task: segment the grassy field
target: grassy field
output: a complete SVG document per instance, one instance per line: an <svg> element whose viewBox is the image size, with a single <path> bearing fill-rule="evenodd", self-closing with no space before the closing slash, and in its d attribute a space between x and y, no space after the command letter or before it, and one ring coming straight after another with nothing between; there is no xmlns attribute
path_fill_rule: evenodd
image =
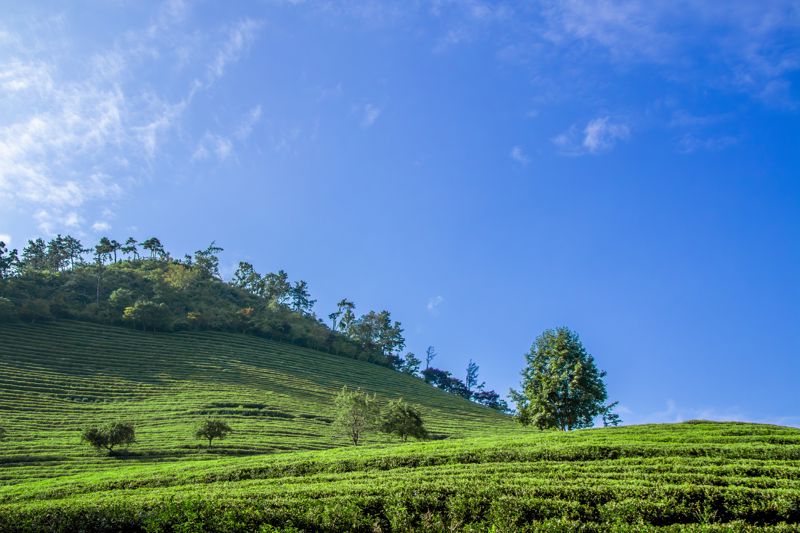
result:
<svg viewBox="0 0 800 533"><path fill-rule="evenodd" d="M0 489L0 530L29 531L46 530L239 531L305 530L310 531L488 531L607 531L677 530L722 531L762 530L797 531L800 526L800 430L771 426L728 423L691 423L577 431L570 434L523 432L519 434L378 447L344 448L321 451L148 465L121 463L116 470L8 485Z"/></svg>
<svg viewBox="0 0 800 533"><path fill-rule="evenodd" d="M118 467L118 460L98 454L79 442L82 427L119 419L135 423L139 443L131 447L126 462L176 461L184 459L322 449L345 444L332 438L329 429L333 395L344 385L374 392L384 401L400 396L422 406L430 431L438 438L475 435L490 427L500 430L514 427L509 417L435 389L418 379L375 365L245 335L214 332L148 334L122 328L106 327L80 322L60 322L38 325L3 325L0 330L0 424L10 432L8 440L0 443L0 483ZM226 419L235 431L226 440L217 442L211 455L192 434L198 423L209 416ZM389 437L373 436L372 442L392 441Z"/></svg>
<svg viewBox="0 0 800 533"><path fill-rule="evenodd" d="M526 531L685 531L800 530L800 430L775 426L708 422L544 433L520 428L506 417L434 389L418 380L378 366L241 335L214 333L149 334L82 323L64 322L44 325L17 325L0 327L0 423L9 429L9 440L0 443L0 531ZM442 440L404 444L379 436L356 448L331 438L328 429L332 395L344 384L378 392L383 401L400 395L423 406L430 428ZM110 458L79 443L80 428L111 419L135 421L139 442L126 453ZM197 423L209 415L226 418L237 432L210 452L190 437Z"/></svg>

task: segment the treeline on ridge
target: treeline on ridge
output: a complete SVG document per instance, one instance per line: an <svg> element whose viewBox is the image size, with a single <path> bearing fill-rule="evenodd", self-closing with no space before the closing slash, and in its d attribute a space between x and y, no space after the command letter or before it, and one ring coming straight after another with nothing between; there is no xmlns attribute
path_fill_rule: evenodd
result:
<svg viewBox="0 0 800 533"><path fill-rule="evenodd" d="M471 361L463 381L446 371L429 366L435 354L431 346L427 351L425 369L421 369L421 361L412 353L402 353L405 347L402 325L385 310L356 315L354 302L344 298L338 302L336 310L328 315L330 325L317 316L307 281L291 281L284 270L261 275L250 263L240 262L230 282L220 276L218 254L224 251L213 242L206 248L180 258L174 258L157 237L139 242L131 237L123 243L103 236L95 247L86 248L76 237L59 235L47 242L40 238L29 240L21 253L0 241L0 322L20 320L34 322L55 319L72 319L132 327L146 331L216 330L251 334L381 365L418 377L441 389L498 410L507 411L508 407L495 391L487 390L477 379L478 366Z"/></svg>

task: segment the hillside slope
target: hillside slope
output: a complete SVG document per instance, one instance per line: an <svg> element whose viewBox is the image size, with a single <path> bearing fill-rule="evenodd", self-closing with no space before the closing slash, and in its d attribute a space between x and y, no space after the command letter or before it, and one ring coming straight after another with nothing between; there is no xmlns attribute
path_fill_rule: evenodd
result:
<svg viewBox="0 0 800 533"><path fill-rule="evenodd" d="M380 366L246 335L217 332L147 333L74 321L48 323L0 325L0 423L9 431L9 438L0 444L0 481L7 483L119 466L121 460L102 456L79 442L81 428L120 419L135 422L138 441L124 458L129 462L170 461L191 457L210 458L222 455L255 454L326 448L346 443L332 439L329 429L333 395L344 385L376 392L382 402L399 396L422 406L429 429L437 438L460 436L514 427L510 418L429 386L421 380ZM226 419L236 431L210 454L191 435L199 422L210 416ZM374 436L372 442L391 441L388 437Z"/></svg>
<svg viewBox="0 0 800 533"><path fill-rule="evenodd" d="M496 436L399 445L387 448L348 448L256 457L232 457L210 461L189 460L179 465L132 465L92 476L83 475L0 486L0 531L117 531L299 531L509 531L683 531L797 531L800 526L800 429L733 423L688 423L559 432L521 432Z"/></svg>

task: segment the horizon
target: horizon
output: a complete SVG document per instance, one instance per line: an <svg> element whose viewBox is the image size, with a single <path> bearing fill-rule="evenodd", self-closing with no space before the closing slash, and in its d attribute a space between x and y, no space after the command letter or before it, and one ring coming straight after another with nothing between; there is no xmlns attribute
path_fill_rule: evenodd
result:
<svg viewBox="0 0 800 533"><path fill-rule="evenodd" d="M607 377L609 400L618 400L625 425L700 419L750 421L800 427L795 381L800 372L800 240L800 151L800 57L791 45L800 35L800 11L788 1L718 8L691 2L681 7L633 2L516 5L475 1L403 4L270 2L225 8L194 2L104 3L88 1L70 10L48 4L7 6L0 33L0 240L21 251L28 239L71 233L88 245L107 235L115 239L159 237L176 258L215 242L222 247L222 277L229 280L238 261L250 261L260 273L285 269L292 280L306 279L322 320L343 296L355 301L357 313L386 309L405 327L406 349L421 357L429 344L437 347L436 365L461 378L470 358L479 364L481 381L502 394L518 385L525 354L541 331L563 325L574 329Z"/></svg>

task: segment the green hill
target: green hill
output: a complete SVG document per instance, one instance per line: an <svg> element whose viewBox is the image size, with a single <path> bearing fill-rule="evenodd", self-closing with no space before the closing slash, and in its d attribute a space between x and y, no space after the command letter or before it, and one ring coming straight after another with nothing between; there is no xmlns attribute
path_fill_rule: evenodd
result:
<svg viewBox="0 0 800 533"><path fill-rule="evenodd" d="M218 332L149 333L82 322L62 322L0 325L0 423L8 429L8 439L0 443L0 531L528 531L685 531L799 530L800 526L800 430L766 425L704 422L545 433L517 426L509 417L437 389L418 379L382 366L242 334ZM365 446L354 447L329 435L333 395L344 385L374 391L382 402L400 396L421 406L435 441L403 444L386 436L372 435ZM112 420L127 420L136 423L138 442L125 452L108 457L79 442L80 429ZM225 418L236 431L209 451L191 436L198 423L209 416Z"/></svg>
<svg viewBox="0 0 800 533"><path fill-rule="evenodd" d="M247 335L219 332L146 333L70 320L43 324L0 324L0 424L8 429L9 438L0 444L0 480L7 482L117 466L118 460L103 457L79 442L81 428L116 420L132 421L136 426L138 443L131 447L126 459L137 462L168 461L210 455L191 434L200 421L211 416L228 420L235 433L215 446L214 455L256 454L328 448L345 444L332 438L329 429L333 395L344 385L375 392L383 402L400 396L423 407L426 423L435 438L462 436L482 431L513 427L510 417L434 388L420 379L380 366ZM388 442L391 438L374 436L373 441Z"/></svg>

